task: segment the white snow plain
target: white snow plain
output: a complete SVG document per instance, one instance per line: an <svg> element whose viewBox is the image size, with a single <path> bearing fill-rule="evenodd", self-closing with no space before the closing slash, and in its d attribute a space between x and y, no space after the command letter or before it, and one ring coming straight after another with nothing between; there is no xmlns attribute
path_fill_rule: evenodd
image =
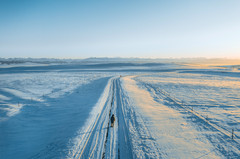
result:
<svg viewBox="0 0 240 159"><path fill-rule="evenodd" d="M215 68L211 67L195 67L172 64L142 63L128 63L81 64L43 65L36 66L1 68L0 73L0 158L112 158L206 158L240 158L240 130L239 125L240 111L239 107L240 99L240 74L239 70L222 67ZM114 113L116 117L114 127L110 127L110 117Z"/></svg>

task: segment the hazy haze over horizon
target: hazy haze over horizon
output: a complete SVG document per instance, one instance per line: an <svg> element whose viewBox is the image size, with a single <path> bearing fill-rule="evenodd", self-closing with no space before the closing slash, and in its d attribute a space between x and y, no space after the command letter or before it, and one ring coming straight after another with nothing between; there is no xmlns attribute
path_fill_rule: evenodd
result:
<svg viewBox="0 0 240 159"><path fill-rule="evenodd" d="M234 0L227 1L221 0L212 0L192 1L188 0L180 1L175 0L165 1L103 1L51 0L53 1L41 0L2 0L0 3L0 57L8 58L15 57L25 57L72 58L103 57L132 57L155 58L170 58L193 57L220 58L240 58L240 47L239 43L240 37L240 23L239 19L240 15L240 1Z"/></svg>

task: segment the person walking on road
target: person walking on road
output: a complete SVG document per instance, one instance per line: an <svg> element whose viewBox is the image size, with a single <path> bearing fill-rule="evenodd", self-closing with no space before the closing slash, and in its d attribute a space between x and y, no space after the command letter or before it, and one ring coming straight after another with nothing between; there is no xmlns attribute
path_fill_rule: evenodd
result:
<svg viewBox="0 0 240 159"><path fill-rule="evenodd" d="M114 125L115 119L114 113L111 117L111 127L115 126Z"/></svg>

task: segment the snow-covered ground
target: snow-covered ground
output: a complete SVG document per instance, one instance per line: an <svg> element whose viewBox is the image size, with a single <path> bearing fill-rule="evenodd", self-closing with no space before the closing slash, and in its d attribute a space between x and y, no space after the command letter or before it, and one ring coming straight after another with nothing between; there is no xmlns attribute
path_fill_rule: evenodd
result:
<svg viewBox="0 0 240 159"><path fill-rule="evenodd" d="M240 101L240 72L224 67L192 67L188 65L145 63L129 63L73 64L66 64L23 66L0 68L0 158L111 158L121 158L125 159L132 158L240 158L240 129L239 125L240 113L239 105ZM110 127L110 118L113 113L116 117L114 127Z"/></svg>

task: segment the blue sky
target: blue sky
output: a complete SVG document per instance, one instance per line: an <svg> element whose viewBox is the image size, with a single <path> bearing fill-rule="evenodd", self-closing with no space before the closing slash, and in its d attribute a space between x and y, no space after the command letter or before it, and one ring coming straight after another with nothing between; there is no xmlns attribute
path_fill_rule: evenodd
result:
<svg viewBox="0 0 240 159"><path fill-rule="evenodd" d="M141 0L130 1L124 0L119 1L107 0L98 1L90 0L5 0L0 0L0 57L42 57L65 58L109 57L149 57L153 58L206 57L211 58L215 57L240 58L240 0L167 0L166 1L156 0L145 1Z"/></svg>

